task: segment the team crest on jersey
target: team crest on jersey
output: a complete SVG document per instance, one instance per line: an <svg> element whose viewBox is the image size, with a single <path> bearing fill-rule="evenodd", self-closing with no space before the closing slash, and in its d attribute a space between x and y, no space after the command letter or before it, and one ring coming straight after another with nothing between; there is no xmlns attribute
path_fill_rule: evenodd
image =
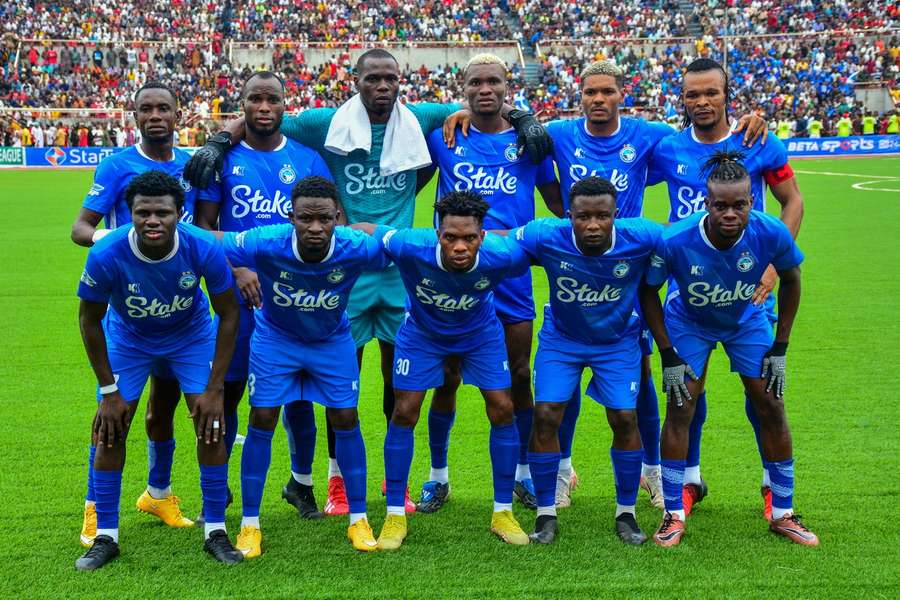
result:
<svg viewBox="0 0 900 600"><path fill-rule="evenodd" d="M623 260L619 262L614 266L613 271L613 275L618 278L624 278L628 273L630 269L630 266L628 262Z"/></svg>
<svg viewBox="0 0 900 600"><path fill-rule="evenodd" d="M330 283L335 284L340 283L345 277L345 272L341 269L336 269L327 275L327 279Z"/></svg>
<svg viewBox="0 0 900 600"><path fill-rule="evenodd" d="M739 258L736 265L738 270L741 272L747 272L752 269L755 263L752 257L748 254L744 252Z"/></svg>
<svg viewBox="0 0 900 600"><path fill-rule="evenodd" d="M519 155L518 150L516 144L511 144L507 146L504 152L504 155L507 160L511 162L515 162L519 159Z"/></svg>
<svg viewBox="0 0 900 600"><path fill-rule="evenodd" d="M178 281L179 287L184 290L188 290L194 287L197 283L197 278L195 274L191 271L187 271L182 273Z"/></svg>
<svg viewBox="0 0 900 600"><path fill-rule="evenodd" d="M622 161L626 163L630 163L634 161L637 155L636 149L630 144L627 143L623 145L620 151L619 156Z"/></svg>
<svg viewBox="0 0 900 600"><path fill-rule="evenodd" d="M285 184L290 184L294 182L296 178L296 173L291 164L284 164L278 174L280 180Z"/></svg>
<svg viewBox="0 0 900 600"><path fill-rule="evenodd" d="M193 189L192 188L191 184L181 176L179 176L179 183L182 188L185 192L189 192Z"/></svg>
<svg viewBox="0 0 900 600"><path fill-rule="evenodd" d="M480 291L485 289L490 286L490 281L483 275L474 285L475 289Z"/></svg>

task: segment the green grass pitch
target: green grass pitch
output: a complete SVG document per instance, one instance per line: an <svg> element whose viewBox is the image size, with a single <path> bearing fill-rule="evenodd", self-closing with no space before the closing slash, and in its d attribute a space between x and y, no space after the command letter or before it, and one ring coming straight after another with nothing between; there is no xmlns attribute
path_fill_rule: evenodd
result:
<svg viewBox="0 0 900 600"><path fill-rule="evenodd" d="M4 337L0 405L3 435L0 484L6 521L0 579L6 597L208 597L391 598L418 597L537 598L639 596L650 597L900 597L900 484L900 428L897 299L900 295L900 157L843 161L794 161L807 210L799 242L806 254L802 305L791 341L787 403L797 459L796 508L822 539L819 549L799 547L769 533L761 514L760 467L737 376L729 374L722 351L714 353L709 380L709 413L703 447L703 471L711 493L690 518L684 542L676 549L624 547L613 534L614 492L608 453L610 434L600 407L586 399L575 439L574 462L582 483L573 496L573 506L560 512L561 537L554 546L508 547L489 534L491 494L486 418L478 390L463 388L449 454L453 497L441 514L412 516L408 541L398 553L356 554L347 541L345 518L303 523L279 495L290 469L285 436L278 430L262 513L264 556L233 568L218 566L201 551L202 535L197 529L173 530L136 511L133 503L146 485L146 437L140 422L133 427L123 485L120 558L97 574L76 573L72 564L82 551L78 543L95 382L78 336L75 289L87 252L69 241L69 228L90 182L90 172L0 172L0 190L10 223L0 235L4 268L0 307ZM377 535L386 505L379 492L384 432L376 345L368 346L363 371L360 413L368 454L369 516ZM184 408L177 415L177 447L173 485L187 516L194 517L201 504L190 422ZM429 470L425 419L418 426L411 485L415 494ZM322 409L317 409L320 436L314 474L319 501L324 504L327 463ZM237 502L228 509L229 534L236 536L240 520L239 445L229 471ZM647 191L647 216L663 221L667 209L663 188ZM640 494L637 519L648 533L655 529L661 516ZM417 224L428 225L434 188L427 189L418 204ZM543 273L535 272L536 300L540 307L548 295ZM517 504L514 512L528 531L534 515ZM246 428L247 402L241 404L241 428Z"/></svg>

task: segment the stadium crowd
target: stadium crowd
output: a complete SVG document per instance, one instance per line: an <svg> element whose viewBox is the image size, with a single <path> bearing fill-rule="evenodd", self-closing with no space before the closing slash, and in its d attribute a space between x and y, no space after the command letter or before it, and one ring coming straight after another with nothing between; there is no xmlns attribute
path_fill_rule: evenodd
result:
<svg viewBox="0 0 900 600"><path fill-rule="evenodd" d="M230 64L225 41L339 40L346 44L376 41L518 39L527 45L541 42L539 81L526 86L519 64L514 65L512 90L546 116L578 110L578 73L591 60L611 58L627 72L625 110L639 110L649 118L675 120L679 104L678 74L697 55L723 60L718 35L893 27L899 13L894 3L855 1L816 3L804 0L783 6L768 0L734 0L697 3L693 16L680 11L679 3L663 0L638 3L513 0L498 3L445 0L426 2L395 0L379 5L278 0L264 4L175 0L178 17L169 19L170 4L155 0L131 0L124 4L98 2L86 7L72 0L38 4L20 0L0 6L4 36L0 43L0 107L56 107L72 109L127 108L134 91L149 79L165 81L179 93L185 112L205 119L236 111L240 82L260 65ZM821 121L823 135L836 134L839 119L850 119L853 132L862 132L863 108L853 95L853 84L868 81L892 81L897 79L900 39L886 35L869 37L747 38L733 42L728 53L736 111L762 110L771 124L790 119L793 134L803 133L806 120ZM286 80L289 111L342 104L352 93L349 55L338 50L329 62L319 67L308 66L301 46L275 44L272 67ZM405 64L403 94L410 101L447 101L461 99L461 68L454 64L433 68ZM687 35L690 23L704 32L696 41L653 45L629 43L572 44L562 51L546 41L557 37L665 37ZM44 135L21 135L24 122L0 119L0 142L17 144L45 140L51 120L58 131L59 117L43 122ZM88 143L121 139L115 124L91 125L84 112ZM22 43L16 64L18 38L99 40L94 44ZM64 127L78 132L78 116Z"/></svg>

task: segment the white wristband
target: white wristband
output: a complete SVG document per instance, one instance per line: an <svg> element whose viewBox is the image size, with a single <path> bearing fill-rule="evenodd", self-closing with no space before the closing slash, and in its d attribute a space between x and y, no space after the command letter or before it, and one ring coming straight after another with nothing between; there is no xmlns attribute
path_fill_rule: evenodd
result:
<svg viewBox="0 0 900 600"><path fill-rule="evenodd" d="M96 229L92 236L92 243L96 243L112 231L111 229Z"/></svg>
<svg viewBox="0 0 900 600"><path fill-rule="evenodd" d="M105 386L100 386L99 389L101 395L106 395L118 391L119 389L116 382Z"/></svg>

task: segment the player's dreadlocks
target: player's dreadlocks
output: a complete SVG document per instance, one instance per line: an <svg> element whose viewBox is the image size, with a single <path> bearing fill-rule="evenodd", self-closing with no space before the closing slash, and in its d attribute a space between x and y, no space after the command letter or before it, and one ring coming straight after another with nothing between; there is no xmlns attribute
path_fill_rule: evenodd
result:
<svg viewBox="0 0 900 600"><path fill-rule="evenodd" d="M686 69L684 74L685 76L689 73L696 73L717 70L721 72L724 80L724 90L726 106L726 110L730 101L729 84L729 77L720 63L712 59L706 58L698 58L691 62ZM685 128L691 124L691 120L685 110L684 112L682 128Z"/></svg>
<svg viewBox="0 0 900 600"><path fill-rule="evenodd" d="M445 195L433 205L438 216L438 223L442 222L446 216L471 216L475 218L478 223L483 223L484 217L489 210L489 206L478 193L468 190L463 191L454 191Z"/></svg>
<svg viewBox="0 0 900 600"><path fill-rule="evenodd" d="M745 155L742 151L725 149L714 152L704 163L701 169L701 173L707 176L707 183L712 182L737 182L749 177L749 173L741 161L742 161Z"/></svg>
<svg viewBox="0 0 900 600"><path fill-rule="evenodd" d="M589 176L578 181L570 188L570 205L575 203L576 198L583 196L593 196L610 195L615 202L617 196L617 191L615 187L609 180L596 176Z"/></svg>
<svg viewBox="0 0 900 600"><path fill-rule="evenodd" d="M337 207L340 201L337 189L333 182L320 176L309 176L300 180L293 188L291 198L293 203L298 197L313 198L322 198L331 199Z"/></svg>
<svg viewBox="0 0 900 600"><path fill-rule="evenodd" d="M127 206L131 208L137 195L158 197L172 195L179 213L183 205L184 199L184 190L178 180L159 170L150 170L133 178L125 189L125 199Z"/></svg>

